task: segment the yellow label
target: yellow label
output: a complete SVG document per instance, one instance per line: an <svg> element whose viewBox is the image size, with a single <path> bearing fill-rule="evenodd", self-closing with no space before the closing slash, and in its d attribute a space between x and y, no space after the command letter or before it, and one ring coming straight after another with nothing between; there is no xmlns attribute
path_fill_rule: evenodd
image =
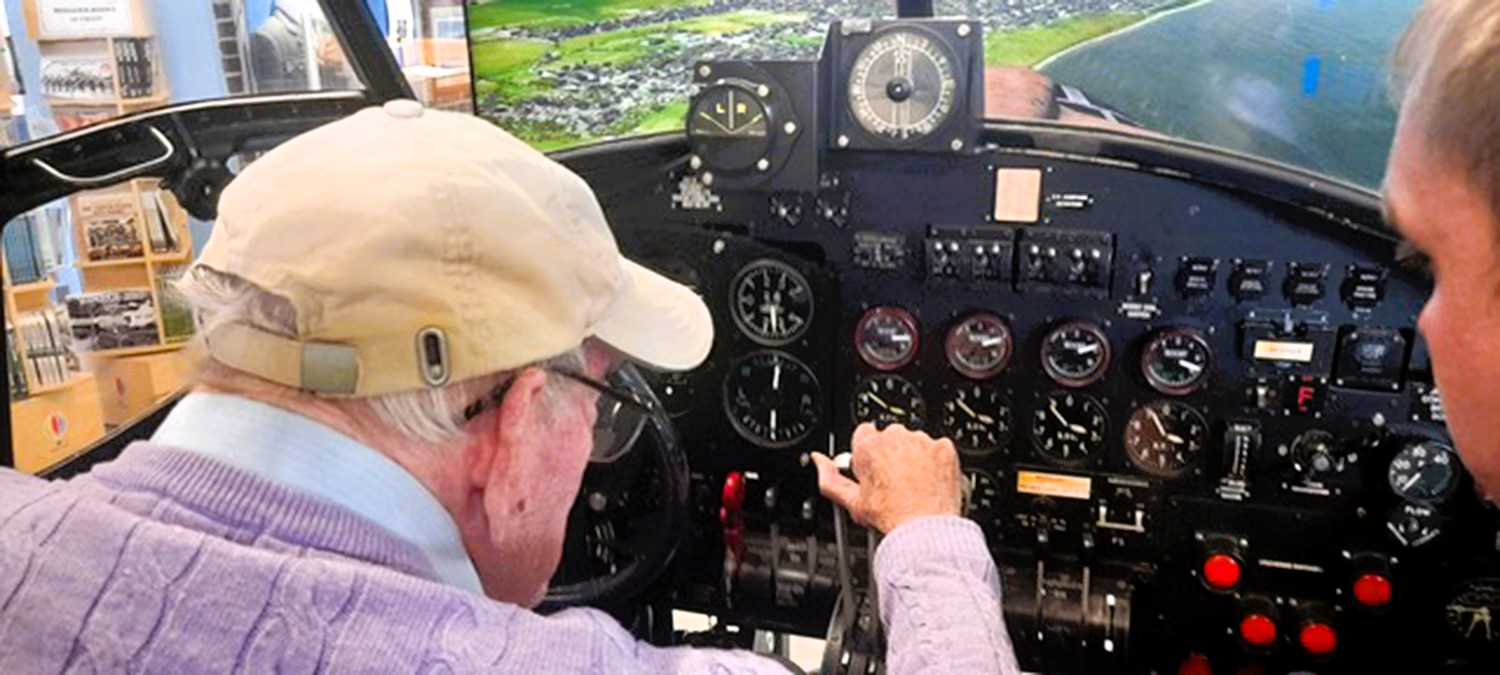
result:
<svg viewBox="0 0 1500 675"><path fill-rule="evenodd" d="M1314 348L1313 343L1260 340L1255 344L1254 357L1258 360L1285 361L1307 363L1313 362Z"/></svg>
<svg viewBox="0 0 1500 675"><path fill-rule="evenodd" d="M1022 493L1071 499L1088 500L1091 493L1091 479L1087 477L1025 471L1019 471L1017 477L1017 491Z"/></svg>

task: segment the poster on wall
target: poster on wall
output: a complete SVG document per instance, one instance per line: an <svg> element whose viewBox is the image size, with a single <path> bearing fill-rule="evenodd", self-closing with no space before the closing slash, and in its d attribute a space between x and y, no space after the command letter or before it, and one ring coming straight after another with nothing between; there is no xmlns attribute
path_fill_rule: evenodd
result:
<svg viewBox="0 0 1500 675"><path fill-rule="evenodd" d="M133 32L132 0L37 0L37 10L40 33L47 37L91 37L129 35Z"/></svg>

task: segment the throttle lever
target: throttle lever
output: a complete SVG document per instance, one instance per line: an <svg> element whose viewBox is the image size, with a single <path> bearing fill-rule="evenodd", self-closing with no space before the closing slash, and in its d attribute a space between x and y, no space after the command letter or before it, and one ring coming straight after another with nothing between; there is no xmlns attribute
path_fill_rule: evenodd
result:
<svg viewBox="0 0 1500 675"><path fill-rule="evenodd" d="M835 502L834 509L835 536L838 555L839 576L845 598L843 608L846 614L846 625L852 625L853 617L856 608L846 529L847 512ZM866 552L869 569L869 602L873 620L872 631L874 638L878 641L882 639L878 592L878 586L874 578L874 564L876 550L880 541L880 535L871 527L867 530L866 543ZM856 480L852 470L852 454L846 452L836 455L833 460L839 472L852 480Z"/></svg>

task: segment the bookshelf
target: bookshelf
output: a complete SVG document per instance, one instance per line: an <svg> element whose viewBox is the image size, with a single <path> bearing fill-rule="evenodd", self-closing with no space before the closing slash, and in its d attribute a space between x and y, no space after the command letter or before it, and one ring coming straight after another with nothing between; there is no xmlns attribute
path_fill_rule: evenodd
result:
<svg viewBox="0 0 1500 675"><path fill-rule="evenodd" d="M61 130L66 131L168 103L170 99L163 82L149 8L144 0L24 0L25 27L38 46L40 81L36 84Z"/></svg>

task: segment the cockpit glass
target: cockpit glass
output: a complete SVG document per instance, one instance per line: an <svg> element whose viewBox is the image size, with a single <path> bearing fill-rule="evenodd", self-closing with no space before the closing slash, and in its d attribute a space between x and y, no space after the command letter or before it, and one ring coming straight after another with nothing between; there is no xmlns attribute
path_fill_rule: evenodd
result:
<svg viewBox="0 0 1500 675"><path fill-rule="evenodd" d="M1399 35L1421 0L942 0L935 3L935 14L981 19L986 29L987 116L1101 126L1180 138L1266 158L1370 187L1379 185L1396 120L1386 89L1386 63ZM785 0L507 0L471 3L468 8L478 112L542 149L559 149L599 140L683 128L693 91L691 69L700 59L816 59L829 23L837 19L891 16L894 2L789 2Z"/></svg>

